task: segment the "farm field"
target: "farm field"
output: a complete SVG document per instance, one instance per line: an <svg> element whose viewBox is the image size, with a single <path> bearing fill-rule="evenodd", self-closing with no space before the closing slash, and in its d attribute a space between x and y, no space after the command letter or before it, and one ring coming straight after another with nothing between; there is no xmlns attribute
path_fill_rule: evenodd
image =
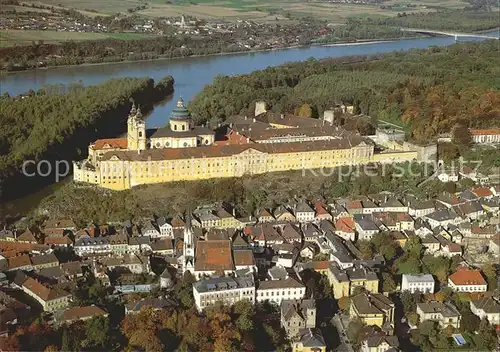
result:
<svg viewBox="0 0 500 352"><path fill-rule="evenodd" d="M172 17L187 15L205 19L250 20L262 22L283 21L290 15L298 17L310 16L320 19L327 20L333 23L341 23L350 18L365 18L369 17L378 18L389 16L396 16L399 11L427 13L434 10L426 7L438 6L449 8L463 8L467 4L460 0L419 0L410 2L419 7L405 8L405 5L411 3L403 0L392 0L379 4L370 5L360 4L338 4L316 1L309 2L298 0L169 0L150 0L146 9L133 13L149 17ZM81 11L90 10L103 14L112 15L119 13L127 13L127 9L142 6L145 2L134 0L41 0L38 2L50 5L76 9ZM398 5L404 5L393 9L381 9L380 5Z"/></svg>
<svg viewBox="0 0 500 352"><path fill-rule="evenodd" d="M75 41L92 40L98 40L112 38L125 40L132 39L138 39L147 37L151 37L151 35L138 33L90 33L66 32L35 30L2 30L0 33L0 46L27 45L31 45L33 41L38 41L42 40L46 43L58 43L71 40Z"/></svg>

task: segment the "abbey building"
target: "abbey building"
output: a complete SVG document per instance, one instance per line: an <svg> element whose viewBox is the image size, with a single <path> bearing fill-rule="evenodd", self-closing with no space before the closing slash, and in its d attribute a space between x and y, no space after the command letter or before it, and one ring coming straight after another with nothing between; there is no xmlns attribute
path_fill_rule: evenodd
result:
<svg viewBox="0 0 500 352"><path fill-rule="evenodd" d="M355 133L346 131L323 120L267 112L261 105L257 104L256 116L251 118L240 116L232 117L214 131L206 127L194 126L190 113L180 98L171 115L168 126L156 129L146 129L141 111L133 106L128 117L126 138L100 139L89 146L87 160L74 163L74 181L96 184L102 187L117 190L127 189L137 185L177 181L231 177L272 172L292 170L329 168L347 165L358 165L373 162L395 162L414 160L415 152L395 152L383 155L374 153L374 145L372 141Z"/></svg>

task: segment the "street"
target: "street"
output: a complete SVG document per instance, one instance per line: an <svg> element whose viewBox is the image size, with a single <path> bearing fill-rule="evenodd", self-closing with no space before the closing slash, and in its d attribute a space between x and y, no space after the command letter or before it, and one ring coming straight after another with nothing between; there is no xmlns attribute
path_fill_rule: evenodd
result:
<svg viewBox="0 0 500 352"><path fill-rule="evenodd" d="M353 348L352 347L349 343L346 343L347 337L346 330L345 332L344 325L347 329L347 325L342 321L341 316L342 315L338 314L331 319L332 324L337 330L339 338L339 345L333 350L336 352L354 352Z"/></svg>

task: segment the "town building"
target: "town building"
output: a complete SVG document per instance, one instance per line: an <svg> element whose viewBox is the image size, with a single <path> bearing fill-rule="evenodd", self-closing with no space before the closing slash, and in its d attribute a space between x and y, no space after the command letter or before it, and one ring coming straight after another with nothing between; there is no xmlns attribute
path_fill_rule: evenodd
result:
<svg viewBox="0 0 500 352"><path fill-rule="evenodd" d="M391 335L386 335L378 334L373 336L369 336L364 340L362 342L361 348L361 352L395 352L399 351L399 342L397 336Z"/></svg>
<svg viewBox="0 0 500 352"><path fill-rule="evenodd" d="M446 302L430 301L432 302L417 303L417 307L416 311L420 319L420 323L428 320L435 321L443 328L450 326L455 328L459 328L460 326L461 315L457 308L450 303Z"/></svg>
<svg viewBox="0 0 500 352"><path fill-rule="evenodd" d="M306 290L305 286L293 277L286 277L288 278L277 280L270 280L260 281L257 283L256 296L256 301L259 302L269 301L281 305L282 300L299 300L305 297Z"/></svg>
<svg viewBox="0 0 500 352"><path fill-rule="evenodd" d="M490 324L495 325L500 325L500 303L497 297L484 297L480 299L470 301L470 308L473 314L477 315L481 319L487 319Z"/></svg>
<svg viewBox="0 0 500 352"><path fill-rule="evenodd" d="M355 265L346 269L341 269L334 265L330 265L326 274L329 281L333 288L334 297L337 299L352 295L356 287L361 287L371 293L378 293L379 289L379 280L376 273L361 265Z"/></svg>
<svg viewBox="0 0 500 352"><path fill-rule="evenodd" d="M326 344L320 329L310 329L309 328L300 330L298 336L292 340L292 352L326 352Z"/></svg>
<svg viewBox="0 0 500 352"><path fill-rule="evenodd" d="M299 300L282 300L281 305L281 325L285 330L289 337L296 337L301 329L310 328L316 328L316 308L314 299L301 299Z"/></svg>
<svg viewBox="0 0 500 352"><path fill-rule="evenodd" d="M452 290L460 292L487 292L487 283L479 270L474 270L469 268L465 266L459 266L455 272L448 277L448 285Z"/></svg>
<svg viewBox="0 0 500 352"><path fill-rule="evenodd" d="M373 142L368 139L314 119L306 119L288 115L277 116L268 112L264 112L254 118L236 117L229 119L225 127L228 131L222 139L216 140L214 131L207 128L194 126L190 113L180 99L169 120L169 126L152 130L146 130L144 119L139 110L133 107L129 115L127 123L128 129L126 138L104 139L98 140L89 146L87 160L73 163L74 181L96 184L102 187L117 190L128 189L136 185L217 178L238 177L248 174L259 174L271 172L338 167L346 165L356 165L374 162L399 162L410 161L417 158L416 151L393 151L375 154Z"/></svg>
<svg viewBox="0 0 500 352"><path fill-rule="evenodd" d="M100 317L98 316L107 317L108 313L102 309L94 305L90 306L79 306L70 308L65 310L58 316L57 316L56 320L61 323L66 323L70 324L76 321L83 321L91 319L95 317Z"/></svg>
<svg viewBox="0 0 500 352"><path fill-rule="evenodd" d="M384 326L391 326L394 321L394 314L395 304L382 294L376 293L375 294L363 292L351 298L350 313L350 318L359 318L363 324L370 325L375 325L381 328Z"/></svg>
<svg viewBox="0 0 500 352"><path fill-rule="evenodd" d="M420 275L415 275L403 274L402 279L401 292L406 290L412 293L418 291L422 293L435 293L435 281L432 275L428 274Z"/></svg>
<svg viewBox="0 0 500 352"><path fill-rule="evenodd" d="M203 279L194 283L193 286L193 293L196 306L199 311L205 310L205 308L218 302L228 305L232 305L237 302L243 300L247 300L253 303L255 302L255 283L252 275L240 277L218 277Z"/></svg>
<svg viewBox="0 0 500 352"><path fill-rule="evenodd" d="M38 302L40 303L44 311L48 312L52 312L58 310L67 308L69 304L69 299L71 298L71 294L61 289L57 288L50 288L42 284L36 280L28 276L20 288L27 294L32 297Z"/></svg>
<svg viewBox="0 0 500 352"><path fill-rule="evenodd" d="M477 144L491 144L500 143L500 129L470 129L470 132L472 137L472 141Z"/></svg>

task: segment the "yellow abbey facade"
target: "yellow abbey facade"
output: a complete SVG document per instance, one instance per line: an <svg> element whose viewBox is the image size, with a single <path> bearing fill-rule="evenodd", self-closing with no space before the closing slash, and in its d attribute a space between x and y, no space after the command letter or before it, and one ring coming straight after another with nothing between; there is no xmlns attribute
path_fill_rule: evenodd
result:
<svg viewBox="0 0 500 352"><path fill-rule="evenodd" d="M139 110L133 107L127 121L127 138L104 139L98 140L89 146L87 159L74 164L74 181L95 184L107 189L124 190L137 185L179 181L235 177L281 171L330 168L348 165L359 165L375 162L397 162L410 161L416 159L416 152L395 152L386 154L382 157L374 152L374 145L370 140L332 125L326 121L299 117L291 115L273 114L261 109L251 118L238 116L230 119L214 131L207 128L194 126L190 114L180 99L171 116L167 127L150 130L146 130L145 123Z"/></svg>

